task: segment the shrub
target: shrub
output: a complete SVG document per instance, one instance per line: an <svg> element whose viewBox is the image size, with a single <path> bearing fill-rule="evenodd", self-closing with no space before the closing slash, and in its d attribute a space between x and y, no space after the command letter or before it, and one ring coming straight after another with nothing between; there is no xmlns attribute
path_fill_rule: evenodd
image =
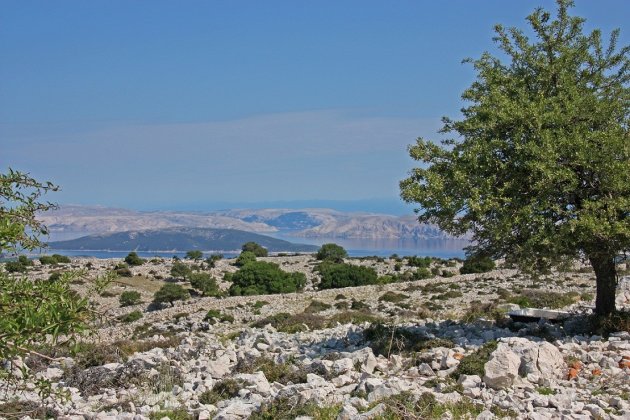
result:
<svg viewBox="0 0 630 420"><path fill-rule="evenodd" d="M199 250L191 250L186 252L185 258L197 261L202 259L203 257L203 252Z"/></svg>
<svg viewBox="0 0 630 420"><path fill-rule="evenodd" d="M60 263L70 263L71 261L69 257L58 254L54 254L50 256L46 255L45 255L39 258L41 264L46 265L52 265Z"/></svg>
<svg viewBox="0 0 630 420"><path fill-rule="evenodd" d="M213 268L216 266L216 262L222 259L224 255L220 254L212 254L205 260L208 267Z"/></svg>
<svg viewBox="0 0 630 420"><path fill-rule="evenodd" d="M575 297L569 293L566 294L548 291L528 290L524 290L518 295L514 295L507 298L507 302L517 304L522 307L537 308L543 308L558 309L570 305L576 301Z"/></svg>
<svg viewBox="0 0 630 420"><path fill-rule="evenodd" d="M32 260L31 260L27 257L23 255L20 255L18 258L18 262L21 264L26 267L33 266L34 264Z"/></svg>
<svg viewBox="0 0 630 420"><path fill-rule="evenodd" d="M171 276L175 278L188 279L191 274L192 274L192 270L189 266L184 263L177 261L173 264L173 265L170 272Z"/></svg>
<svg viewBox="0 0 630 420"><path fill-rule="evenodd" d="M242 251L245 252L251 252L257 257L268 257L268 250L255 242L248 242L242 245Z"/></svg>
<svg viewBox="0 0 630 420"><path fill-rule="evenodd" d="M212 277L209 273L202 272L198 273L190 273L189 280L193 288L199 291L205 296L215 296L219 294L220 290L218 285L216 279Z"/></svg>
<svg viewBox="0 0 630 420"><path fill-rule="evenodd" d="M209 310L204 318L205 321L207 321L212 324L216 323L217 321L222 322L230 322L230 323L234 322L234 318L232 315L226 314L221 313L219 310L212 309L210 310Z"/></svg>
<svg viewBox="0 0 630 420"><path fill-rule="evenodd" d="M18 261L9 261L5 263L5 270L10 273L22 273L27 271L27 267L22 264Z"/></svg>
<svg viewBox="0 0 630 420"><path fill-rule="evenodd" d="M292 420L296 418L308 418L320 420L332 420L337 419L342 407L341 404L337 404L329 406L319 404L313 401L305 402L299 401L294 397L281 396L262 404L257 410L253 412L249 418L251 420Z"/></svg>
<svg viewBox="0 0 630 420"><path fill-rule="evenodd" d="M421 268L428 268L432 262L432 258L430 257L426 257L408 256L410 257L406 257L408 266L411 266Z"/></svg>
<svg viewBox="0 0 630 420"><path fill-rule="evenodd" d="M231 277L232 284L229 290L231 296L245 295L290 293L302 290L306 282L306 276L302 273L289 273L282 271L277 264L268 262L254 261L243 266L238 272L234 273Z"/></svg>
<svg viewBox="0 0 630 420"><path fill-rule="evenodd" d="M130 306L138 304L141 300L141 296L139 292L137 291L123 291L119 298L120 305L123 307Z"/></svg>
<svg viewBox="0 0 630 420"><path fill-rule="evenodd" d="M317 260L332 260L336 262L342 262L348 255L345 249L337 244L332 243L328 243L321 246L316 255Z"/></svg>
<svg viewBox="0 0 630 420"><path fill-rule="evenodd" d="M495 268L495 263L491 258L483 256L469 256L464 260L463 265L460 269L460 274L482 273L489 272Z"/></svg>
<svg viewBox="0 0 630 420"><path fill-rule="evenodd" d="M231 379L222 379L214 384L213 389L206 391L199 396L199 402L203 404L215 404L220 401L237 397L240 390L249 384L243 380Z"/></svg>
<svg viewBox="0 0 630 420"><path fill-rule="evenodd" d="M177 284L167 283L160 288L154 295L154 303L163 303L167 302L173 304L174 301L187 299L190 295L188 291L181 286Z"/></svg>
<svg viewBox="0 0 630 420"><path fill-rule="evenodd" d="M116 274L121 277L133 277L133 273L132 272L129 268L125 267L123 267L115 270Z"/></svg>
<svg viewBox="0 0 630 420"><path fill-rule="evenodd" d="M138 320L142 318L143 316L142 312L138 310L136 310L124 315L123 315L118 318L121 322L128 323L130 323Z"/></svg>
<svg viewBox="0 0 630 420"><path fill-rule="evenodd" d="M236 267L242 267L249 263L257 261L256 260L256 256L253 252L249 251L243 251L238 257L235 262Z"/></svg>
<svg viewBox="0 0 630 420"><path fill-rule="evenodd" d="M497 349L497 341L489 341L482 346L473 353L464 357L456 369L453 373L453 376L457 379L462 375L477 375L483 378L484 372L484 367L490 358L492 352Z"/></svg>
<svg viewBox="0 0 630 420"><path fill-rule="evenodd" d="M325 303L318 300L313 300L309 305L309 306L305 308L304 312L307 313L316 313L324 311L331 308L331 305Z"/></svg>
<svg viewBox="0 0 630 420"><path fill-rule="evenodd" d="M321 289L325 289L349 287L376 284L378 280L377 274L373 268L353 265L342 263L336 263L324 262L319 265L318 270L321 275L321 280L318 286Z"/></svg>
<svg viewBox="0 0 630 420"><path fill-rule="evenodd" d="M378 300L382 302L398 303L403 301L409 298L410 296L405 294L392 292L393 291L388 291L380 297L379 298Z"/></svg>
<svg viewBox="0 0 630 420"><path fill-rule="evenodd" d="M128 265L133 266L139 266L145 263L145 260L139 257L136 252L130 252L124 259L124 260Z"/></svg>

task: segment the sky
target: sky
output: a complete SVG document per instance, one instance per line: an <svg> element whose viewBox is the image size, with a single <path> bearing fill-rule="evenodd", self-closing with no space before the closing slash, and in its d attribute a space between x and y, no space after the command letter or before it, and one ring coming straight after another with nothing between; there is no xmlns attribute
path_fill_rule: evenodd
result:
<svg viewBox="0 0 630 420"><path fill-rule="evenodd" d="M526 29L525 17L539 6L554 11L554 3L548 0L350 1L268 1L60 0L54 1L0 0L0 172L9 167L61 185L61 191L48 198L61 204L99 205L147 210L210 210L233 207L324 207L395 213L412 213L398 198L398 183L415 164L405 150L418 137L437 139L441 116L459 117L462 92L476 77L471 65L461 63L465 57L478 58L483 51L496 52L492 28L496 23ZM572 14L587 18L586 29L601 28L606 38L614 27L622 30L620 45L629 44L630 2L622 0L577 0Z"/></svg>

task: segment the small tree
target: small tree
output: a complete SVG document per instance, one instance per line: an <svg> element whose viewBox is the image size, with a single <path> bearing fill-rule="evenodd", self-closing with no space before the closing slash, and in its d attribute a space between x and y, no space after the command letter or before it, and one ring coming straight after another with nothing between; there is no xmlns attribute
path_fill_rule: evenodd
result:
<svg viewBox="0 0 630 420"><path fill-rule="evenodd" d="M214 296L219 294L220 290L217 283L216 279L212 277L209 273L201 272L197 273L191 273L189 280L193 288L201 292L203 296Z"/></svg>
<svg viewBox="0 0 630 420"><path fill-rule="evenodd" d="M171 276L175 278L188 279L191 274L192 274L192 270L189 266L182 262L176 261L173 265L170 272Z"/></svg>
<svg viewBox="0 0 630 420"><path fill-rule="evenodd" d="M242 251L245 252L252 252L257 257L267 257L268 253L267 249L258 244L258 243L250 241L242 245Z"/></svg>
<svg viewBox="0 0 630 420"><path fill-rule="evenodd" d="M139 266L145 263L145 260L139 257L136 252L130 252L125 258L124 260L128 265L133 266Z"/></svg>
<svg viewBox="0 0 630 420"><path fill-rule="evenodd" d="M321 280L318 286L321 289L352 287L366 285L374 284L378 283L378 277L376 272L373 268L341 263L335 263L329 260L319 264L318 270L321 276Z"/></svg>
<svg viewBox="0 0 630 420"><path fill-rule="evenodd" d="M173 302L180 300L186 300L190 295L190 293L180 285L172 283L167 283L160 288L154 295L154 302L159 304L164 303L169 303L173 306Z"/></svg>
<svg viewBox="0 0 630 420"><path fill-rule="evenodd" d="M141 296L139 292L135 291L126 291L122 292L119 298L119 302L122 307L135 305L141 302Z"/></svg>
<svg viewBox="0 0 630 420"><path fill-rule="evenodd" d="M251 262L255 262L256 260L256 256L253 252L249 251L243 251L236 260L234 264L238 267L242 267Z"/></svg>
<svg viewBox="0 0 630 420"><path fill-rule="evenodd" d="M188 259L195 260L193 261L198 261L202 259L203 257L203 252L199 250L189 250L191 251L187 251L185 258Z"/></svg>
<svg viewBox="0 0 630 420"><path fill-rule="evenodd" d="M496 40L509 63L485 53L477 60L472 60L478 79L461 96L471 104L463 109L463 119L457 122L444 117L443 133L455 133L456 139L445 140L441 146L421 138L409 148L410 156L424 164L400 183L404 201L418 204L419 221L436 223L442 229L455 235L472 234L474 241L468 253L505 259L527 269L547 268L577 257L587 257L595 271L597 290L595 313L605 315L615 310L616 256L630 248L630 154L629 113L630 47L616 48L619 30L613 31L608 46L603 45L600 31L582 33L584 19L568 15L571 0L559 0L556 20L547 12L539 8L527 18L537 39L532 41L519 29L496 26Z"/></svg>
<svg viewBox="0 0 630 420"><path fill-rule="evenodd" d="M331 260L337 262L342 262L348 255L345 249L337 244L332 243L328 243L321 246L316 255L317 260Z"/></svg>

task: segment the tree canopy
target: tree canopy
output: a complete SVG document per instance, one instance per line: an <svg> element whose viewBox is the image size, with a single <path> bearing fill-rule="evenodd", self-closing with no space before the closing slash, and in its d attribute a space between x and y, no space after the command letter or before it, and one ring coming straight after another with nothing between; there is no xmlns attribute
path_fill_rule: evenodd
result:
<svg viewBox="0 0 630 420"><path fill-rule="evenodd" d="M442 133L455 135L439 144L421 138L408 149L411 157L423 164L401 182L401 197L408 202L418 204L419 221L436 223L444 230L457 235L471 233L474 240L469 253L497 258L503 257L524 267L552 266L564 259L586 256L595 270L597 281L596 313L605 314L613 312L616 280L614 257L630 248L630 140L628 131L630 95L628 84L630 73L629 46L617 48L618 30L612 32L607 46L603 44L601 31L583 32L584 19L568 15L572 1L558 0L557 17L542 9L535 10L527 19L535 37L530 40L522 30L497 25L495 40L507 61L487 53L472 62L478 77L461 97L468 103L462 110L462 120L443 119Z"/></svg>

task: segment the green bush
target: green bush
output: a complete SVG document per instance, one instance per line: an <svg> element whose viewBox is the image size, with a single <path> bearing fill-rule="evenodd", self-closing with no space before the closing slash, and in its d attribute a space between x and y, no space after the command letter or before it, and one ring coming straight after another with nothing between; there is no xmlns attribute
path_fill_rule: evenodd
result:
<svg viewBox="0 0 630 420"><path fill-rule="evenodd" d="M18 261L9 261L5 263L5 270L10 273L22 273L27 271L27 266L25 266Z"/></svg>
<svg viewBox="0 0 630 420"><path fill-rule="evenodd" d="M186 300L190 295L190 293L180 285L171 283L167 283L160 288L154 295L154 302L159 304L160 303L165 303L167 302L173 304L174 301L181 300Z"/></svg>
<svg viewBox="0 0 630 420"><path fill-rule="evenodd" d="M490 358L491 355L499 344L495 341L490 341L486 343L473 353L464 357L452 375L457 379L462 375L477 375L483 378L484 372L484 367Z"/></svg>
<svg viewBox="0 0 630 420"><path fill-rule="evenodd" d="M135 305L141 302L141 294L137 291L125 291L120 295L119 300L120 304L122 307Z"/></svg>
<svg viewBox="0 0 630 420"><path fill-rule="evenodd" d="M121 277L133 277L133 273L132 272L129 268L123 267L115 270L116 274Z"/></svg>
<svg viewBox="0 0 630 420"><path fill-rule="evenodd" d="M241 389L249 384L242 380L233 379L227 378L229 379L223 379L215 383L212 389L204 392L199 397L199 402L203 404L215 404L220 401L236 397Z"/></svg>
<svg viewBox="0 0 630 420"><path fill-rule="evenodd" d="M209 322L209 323L213 324L217 322L227 322L231 323L234 322L234 318L232 315L226 314L221 313L219 310L218 310L213 309L209 310L204 318L204 320Z"/></svg>
<svg viewBox="0 0 630 420"><path fill-rule="evenodd" d="M255 242L248 242L242 245L242 251L245 252L252 252L257 257L268 257L268 250Z"/></svg>
<svg viewBox="0 0 630 420"><path fill-rule="evenodd" d="M491 271L495 268L495 263L491 258L482 256L470 256L465 259L463 265L460 269L460 273L462 274L483 273Z"/></svg>
<svg viewBox="0 0 630 420"><path fill-rule="evenodd" d="M171 276L174 278L188 279L192 273L192 269L186 264L182 262L176 261L173 265L170 272Z"/></svg>
<svg viewBox="0 0 630 420"><path fill-rule="evenodd" d="M230 295L234 296L243 295L290 293L302 290L306 282L306 276L302 273L289 273L282 271L277 264L268 262L256 261L247 263L237 272L231 276L232 285L229 290Z"/></svg>
<svg viewBox="0 0 630 420"><path fill-rule="evenodd" d="M236 267L242 267L249 263L257 261L256 260L256 256L253 252L249 251L243 251L238 257L235 262Z"/></svg>
<svg viewBox="0 0 630 420"><path fill-rule="evenodd" d="M345 249L337 244L332 243L322 244L315 257L319 260L332 260L336 262L342 262L348 255Z"/></svg>
<svg viewBox="0 0 630 420"><path fill-rule="evenodd" d="M421 268L428 268L432 262L432 258L430 257L426 257L408 256L407 258L406 256L408 266L411 266Z"/></svg>
<svg viewBox="0 0 630 420"><path fill-rule="evenodd" d="M69 257L60 255L61 254L54 254L50 256L46 255L40 257L39 260L42 265L52 265L60 263L70 263L71 261Z"/></svg>
<svg viewBox="0 0 630 420"><path fill-rule="evenodd" d="M221 254L212 254L208 258L207 257L205 261L209 268L213 268L216 266L216 262L217 262L223 258L223 255Z"/></svg>
<svg viewBox="0 0 630 420"><path fill-rule="evenodd" d="M26 267L29 267L34 265L33 261L31 260L27 257L23 255L20 255L18 258L18 262Z"/></svg>
<svg viewBox="0 0 630 420"><path fill-rule="evenodd" d="M220 289L215 278L211 277L210 273L200 272L198 273L191 273L189 277L190 282L192 287L200 292L205 296L215 296L220 293Z"/></svg>
<svg viewBox="0 0 630 420"><path fill-rule="evenodd" d="M325 289L351 287L364 285L377 284L378 280L377 273L373 268L340 263L322 262L317 269L321 275L321 280L318 286L319 289Z"/></svg>
<svg viewBox="0 0 630 420"><path fill-rule="evenodd" d="M136 252L130 252L125 258L124 260L128 265L133 266L139 266L145 263L145 260L139 257Z"/></svg>
<svg viewBox="0 0 630 420"><path fill-rule="evenodd" d="M203 252L199 250L189 250L191 251L187 251L186 254L185 258L197 261L202 259L203 257Z"/></svg>
<svg viewBox="0 0 630 420"><path fill-rule="evenodd" d="M124 315L123 315L118 318L121 322L128 323L130 323L138 320L142 318L143 316L142 312L138 310L136 310Z"/></svg>

